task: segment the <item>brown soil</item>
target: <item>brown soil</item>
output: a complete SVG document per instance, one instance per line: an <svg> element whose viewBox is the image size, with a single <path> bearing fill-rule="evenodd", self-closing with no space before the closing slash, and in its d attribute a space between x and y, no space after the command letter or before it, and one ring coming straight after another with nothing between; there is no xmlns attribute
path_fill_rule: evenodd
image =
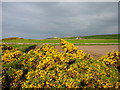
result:
<svg viewBox="0 0 120 90"><path fill-rule="evenodd" d="M85 53L87 53L91 54L92 57L96 59L97 59L102 56L105 55L106 55L107 52L112 52L113 50L118 51L119 51L119 47L118 49L119 45L94 45L90 46L78 46L80 50L81 49L85 51Z"/></svg>
<svg viewBox="0 0 120 90"><path fill-rule="evenodd" d="M99 59L99 57L106 55L107 52L112 52L113 50L118 51L120 50L119 47L120 45L79 45L75 46L77 47L81 50L82 50L86 53L90 54L93 58L98 59ZM58 49L59 50L57 51L64 52L60 46L59 45L54 47ZM41 46L37 46L36 49L40 47Z"/></svg>
<svg viewBox="0 0 120 90"><path fill-rule="evenodd" d="M118 47L120 46L120 45L77 45L79 46L75 46L77 47L81 50L82 50L86 53L91 54L92 57L96 59L100 59L98 58L104 55L106 55L107 52L112 52L113 50L118 51L120 50ZM58 50L62 52L63 51L61 47L59 46L55 46Z"/></svg>

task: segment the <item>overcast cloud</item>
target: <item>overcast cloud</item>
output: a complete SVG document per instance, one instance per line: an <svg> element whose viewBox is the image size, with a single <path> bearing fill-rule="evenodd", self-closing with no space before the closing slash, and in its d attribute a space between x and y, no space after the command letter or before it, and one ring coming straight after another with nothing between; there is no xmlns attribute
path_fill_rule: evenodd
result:
<svg viewBox="0 0 120 90"><path fill-rule="evenodd" d="M2 38L17 36L20 37L32 39L39 39L53 37L76 36L92 35L105 34L117 34L118 32L118 3L116 2L15 2L3 2L2 5Z"/></svg>

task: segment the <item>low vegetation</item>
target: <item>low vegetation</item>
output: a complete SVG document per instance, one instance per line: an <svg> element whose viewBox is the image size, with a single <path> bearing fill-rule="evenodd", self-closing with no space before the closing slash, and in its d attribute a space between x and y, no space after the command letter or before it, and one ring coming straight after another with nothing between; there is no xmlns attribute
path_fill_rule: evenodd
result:
<svg viewBox="0 0 120 90"><path fill-rule="evenodd" d="M35 48L37 45L35 44L6 44L9 46L14 48L18 48L22 53L23 51L23 53Z"/></svg>
<svg viewBox="0 0 120 90"><path fill-rule="evenodd" d="M9 40L18 39L22 39L24 38L15 37L12 37L8 38L4 38L1 40Z"/></svg>
<svg viewBox="0 0 120 90"><path fill-rule="evenodd" d="M27 88L77 88L82 88L80 89L87 88L91 88L112 89L116 89L120 88L120 82L119 77L120 73L118 67L119 69L120 56L120 52L116 51L108 53L107 55L102 57L98 60L93 59L90 55L90 54L85 53L81 50L77 50L79 49L73 45L75 44L69 43L69 42L62 39L60 39L60 44L63 49L66 52L59 52L54 46L46 44L35 50L33 49L25 53L24 53L18 50L20 49L15 48L5 45L1 45L2 53L2 64L3 68L2 73L2 89L11 89L16 88L14 89Z"/></svg>

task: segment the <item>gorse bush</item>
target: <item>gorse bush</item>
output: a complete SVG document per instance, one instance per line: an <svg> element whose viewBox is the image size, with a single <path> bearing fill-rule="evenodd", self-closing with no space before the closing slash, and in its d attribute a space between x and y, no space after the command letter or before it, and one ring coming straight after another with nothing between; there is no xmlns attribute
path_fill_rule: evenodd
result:
<svg viewBox="0 0 120 90"><path fill-rule="evenodd" d="M118 77L119 73L116 67L114 66L110 66L107 64L115 64L119 61L119 57L118 53L120 53L120 52L115 51L113 52L117 54L113 56L113 53L108 53L110 54L103 57L102 57L98 60L93 59L90 55L90 54L85 53L81 50L80 50L72 44L62 39L60 39L61 46L65 52L59 52L54 46L50 45L44 45L36 50L33 49L26 53L23 53L16 49L12 48L10 50L6 49L2 49L4 50L2 58L3 62L2 63L3 68L2 73L2 87L3 89L10 88L116 88L116 89L120 87L120 82ZM107 58L109 57L113 57L112 62L114 62L115 63L111 63L111 58Z"/></svg>
<svg viewBox="0 0 120 90"><path fill-rule="evenodd" d="M102 56L99 61L104 61L107 66L118 65L120 65L120 52L118 51L114 51L112 52L108 52L106 56Z"/></svg>
<svg viewBox="0 0 120 90"><path fill-rule="evenodd" d="M22 38L16 37L13 37L9 38L5 38L1 40L8 40L19 39L24 39Z"/></svg>

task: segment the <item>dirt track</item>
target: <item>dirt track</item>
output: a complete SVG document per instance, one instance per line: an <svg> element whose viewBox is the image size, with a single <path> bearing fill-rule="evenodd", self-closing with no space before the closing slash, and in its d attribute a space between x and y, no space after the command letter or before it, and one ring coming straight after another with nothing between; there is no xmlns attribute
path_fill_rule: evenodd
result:
<svg viewBox="0 0 120 90"><path fill-rule="evenodd" d="M77 46L80 50L84 50L85 53L87 53L91 54L92 57L96 59L97 59L102 56L105 55L106 55L107 52L110 52L114 50L116 51L120 50L118 47L120 47L120 44L119 46L117 45L78 45L80 46ZM60 46L55 46L59 51L63 51Z"/></svg>
<svg viewBox="0 0 120 90"><path fill-rule="evenodd" d="M76 45L76 47L77 47L81 50L82 50L86 53L90 54L93 58L97 59L102 56L105 55L106 55L107 52L112 52L113 50L118 51L120 51L120 47L119 49L120 45ZM61 52L63 52L62 48L58 45L54 47L56 48ZM40 47L41 46L37 46L36 49Z"/></svg>

